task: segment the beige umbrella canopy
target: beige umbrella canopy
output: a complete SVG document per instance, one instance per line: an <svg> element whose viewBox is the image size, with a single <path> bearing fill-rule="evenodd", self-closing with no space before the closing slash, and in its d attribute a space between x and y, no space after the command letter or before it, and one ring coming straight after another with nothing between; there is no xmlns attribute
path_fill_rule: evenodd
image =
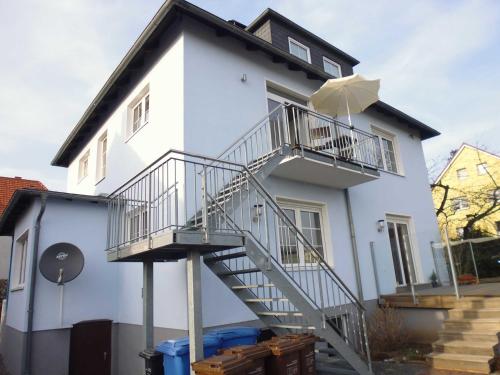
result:
<svg viewBox="0 0 500 375"><path fill-rule="evenodd" d="M358 74L353 75L336 79L331 79L325 82L318 91L312 94L311 101L316 110L323 113L334 116L342 116L347 115L349 119L349 125L351 125L350 113L359 113L375 102L379 100L378 92L380 87L380 79L368 80Z"/></svg>

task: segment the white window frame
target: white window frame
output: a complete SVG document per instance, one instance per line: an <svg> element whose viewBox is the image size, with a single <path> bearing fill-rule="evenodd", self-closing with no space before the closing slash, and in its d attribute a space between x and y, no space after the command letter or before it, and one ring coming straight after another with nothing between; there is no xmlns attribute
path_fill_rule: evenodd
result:
<svg viewBox="0 0 500 375"><path fill-rule="evenodd" d="M331 75L336 78L341 78L342 76L342 70L340 64L339 64L324 56L323 57L323 67L325 72ZM338 77L328 72L326 68L326 64L330 64L336 66L338 69L339 75Z"/></svg>
<svg viewBox="0 0 500 375"><path fill-rule="evenodd" d="M16 240L14 246L14 252L12 262L12 266L11 291L21 290L25 287L26 275L27 261L29 241L29 230L25 230Z"/></svg>
<svg viewBox="0 0 500 375"><path fill-rule="evenodd" d="M127 141L140 131L144 126L148 124L150 119L151 101L149 86L146 86L128 106L127 134L126 141ZM135 120L134 117L134 113L136 108L140 108L141 112L141 117L140 115L138 126L134 129ZM146 101L148 105L148 109L146 112Z"/></svg>
<svg viewBox="0 0 500 375"><path fill-rule="evenodd" d="M320 202L296 200L292 198L276 197L277 202L281 209L287 209L294 210L295 214L295 225L302 233L302 226L300 214L301 210L319 213L323 249L323 259L332 267L334 267L333 261L331 255L331 243L330 228L328 220L327 207L326 203ZM303 246L299 244L298 247L299 263L283 263L281 259L281 244L279 244L278 256L281 264L285 267L308 267L315 266L315 264L308 263L304 261L304 250Z"/></svg>
<svg viewBox="0 0 500 375"><path fill-rule="evenodd" d="M393 133L381 128L377 126L372 125L371 127L373 136L376 136L378 144L381 153L383 168L382 166L382 170L388 173L395 174L395 175L404 176L404 172L403 165L400 154L400 150L397 135ZM395 157L396 171L389 170L387 167L387 163L385 153L383 147L382 139L392 142Z"/></svg>
<svg viewBox="0 0 500 375"><path fill-rule="evenodd" d="M487 164L488 163L484 162L476 165L477 175L481 176L482 175L487 175L488 173L488 169Z"/></svg>
<svg viewBox="0 0 500 375"><path fill-rule="evenodd" d="M101 135L98 140L98 148L97 161L96 170L97 174L96 177L98 183L105 178L107 173L107 155L109 147L108 136L106 129ZM104 148L104 144L106 145Z"/></svg>
<svg viewBox="0 0 500 375"><path fill-rule="evenodd" d="M457 197L453 198L453 206L457 211L461 210L465 210L471 207L466 197L462 196L461 197Z"/></svg>
<svg viewBox="0 0 500 375"><path fill-rule="evenodd" d="M126 240L134 243L146 239L149 234L148 217L148 213L146 205L140 205L130 209L127 213L127 224L128 234ZM135 233L134 223L138 223L137 233Z"/></svg>
<svg viewBox="0 0 500 375"><path fill-rule="evenodd" d="M80 182L84 180L89 174L89 164L90 154L90 150L89 148L82 156L79 160L78 169L78 182Z"/></svg>
<svg viewBox="0 0 500 375"><path fill-rule="evenodd" d="M294 39L290 37L288 37L289 53L294 56L300 59L309 63L311 63L311 59L310 48L301 43ZM305 49L307 53L307 60L305 60L300 57L296 55L291 52L292 51L291 46L293 44L294 44L299 47Z"/></svg>
<svg viewBox="0 0 500 375"><path fill-rule="evenodd" d="M469 174L467 168L460 168L456 170L457 179L460 181L462 181L466 180L469 176ZM463 171L465 172L465 175L461 175L461 173L459 173Z"/></svg>

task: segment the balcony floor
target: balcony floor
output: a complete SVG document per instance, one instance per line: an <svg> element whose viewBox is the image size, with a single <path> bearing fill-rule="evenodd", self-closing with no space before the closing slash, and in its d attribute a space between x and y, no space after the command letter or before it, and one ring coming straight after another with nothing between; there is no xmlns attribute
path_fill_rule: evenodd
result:
<svg viewBox="0 0 500 375"><path fill-rule="evenodd" d="M203 233L199 231L173 230L166 230L159 234L153 235L151 241L151 247L148 239L141 240L122 246L118 249L112 249L107 251L107 260L111 262L142 262L146 261L161 262L175 261L186 258L188 250L195 249L205 253L243 247L245 243L245 235L234 233L208 233L209 243L203 243Z"/></svg>
<svg viewBox="0 0 500 375"><path fill-rule="evenodd" d="M369 166L363 166L357 162L345 160L310 150L294 150L292 156L283 160L272 172L271 175L291 180L312 183L320 185L342 189L347 188L378 179L380 175L377 169Z"/></svg>

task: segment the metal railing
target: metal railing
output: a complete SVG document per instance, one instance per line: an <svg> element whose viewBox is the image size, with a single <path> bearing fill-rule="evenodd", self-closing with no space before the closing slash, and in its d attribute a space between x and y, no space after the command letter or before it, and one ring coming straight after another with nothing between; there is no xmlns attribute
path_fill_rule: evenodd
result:
<svg viewBox="0 0 500 375"><path fill-rule="evenodd" d="M235 163L178 151L170 151L109 196L108 250L114 251L138 241L147 241L169 229L186 230L199 230L206 234L206 241L210 243L210 234L218 232L242 233L253 239L267 255L268 264L278 267L288 278L290 282L315 309L321 312L325 327L329 326L337 332L352 349L369 360L369 354L365 323L365 309L356 297L325 261L322 252L311 244L312 239L305 236L279 206L246 166ZM270 287L272 280L265 280L265 276L260 272L262 291L254 291L258 297L272 295L268 306L274 310L279 308L293 313L294 307L287 303L281 291ZM234 272L251 266L249 258L228 260L225 265ZM255 275L245 273L239 276L245 284L253 284Z"/></svg>
<svg viewBox="0 0 500 375"><path fill-rule="evenodd" d="M305 108L290 104L281 104L273 110L241 137L219 155L217 159L246 165L251 170L257 169L271 156L280 151L282 147L286 145L297 149L313 151L341 160L346 161L373 168L378 168L380 151L376 136Z"/></svg>

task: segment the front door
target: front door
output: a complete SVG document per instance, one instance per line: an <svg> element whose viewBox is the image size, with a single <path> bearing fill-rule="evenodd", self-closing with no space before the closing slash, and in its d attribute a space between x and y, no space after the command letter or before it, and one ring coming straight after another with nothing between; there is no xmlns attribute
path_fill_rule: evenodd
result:
<svg viewBox="0 0 500 375"><path fill-rule="evenodd" d="M388 231L396 279L398 285L408 285L417 281L416 276L413 252L411 236L410 231L409 220L402 218L388 218L387 221Z"/></svg>
<svg viewBox="0 0 500 375"><path fill-rule="evenodd" d="M70 347L70 352L69 375L110 375L111 371L111 332L112 322L109 320L94 320L81 322L74 325L71 330Z"/></svg>

